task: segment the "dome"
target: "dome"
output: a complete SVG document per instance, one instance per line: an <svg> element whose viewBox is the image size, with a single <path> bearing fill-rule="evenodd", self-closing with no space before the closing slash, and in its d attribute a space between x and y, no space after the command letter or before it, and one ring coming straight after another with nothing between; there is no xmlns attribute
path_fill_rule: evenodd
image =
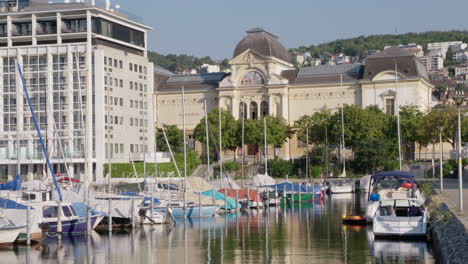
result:
<svg viewBox="0 0 468 264"><path fill-rule="evenodd" d="M233 59L245 51L249 49L253 50L264 56L271 56L287 62L291 62L291 58L287 49L278 41L278 37L260 28L257 28L246 31L248 35L242 39L237 45L234 50Z"/></svg>

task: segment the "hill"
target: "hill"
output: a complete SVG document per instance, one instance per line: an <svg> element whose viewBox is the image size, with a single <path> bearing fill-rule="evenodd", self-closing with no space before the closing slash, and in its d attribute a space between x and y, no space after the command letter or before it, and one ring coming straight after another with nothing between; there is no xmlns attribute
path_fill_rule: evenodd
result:
<svg viewBox="0 0 468 264"><path fill-rule="evenodd" d="M427 51L427 44L433 42L458 41L468 42L468 32L464 31L428 31L430 32L415 33L376 35L362 36L346 39L341 39L317 45L305 46L301 46L297 48L291 49L291 51L310 52L312 57L319 58L321 54L327 52L332 54L343 53L350 56L363 56L367 50L383 50L384 46L395 46L401 44L415 43L423 46L424 50Z"/></svg>

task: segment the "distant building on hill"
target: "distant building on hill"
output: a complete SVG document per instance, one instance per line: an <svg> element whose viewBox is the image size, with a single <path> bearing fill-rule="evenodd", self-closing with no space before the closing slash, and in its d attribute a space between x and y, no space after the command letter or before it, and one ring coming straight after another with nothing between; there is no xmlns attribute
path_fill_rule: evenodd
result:
<svg viewBox="0 0 468 264"><path fill-rule="evenodd" d="M444 66L444 60L442 56L438 55L425 55L427 56L419 57L419 60L425 65L428 72L432 72L437 71L443 68Z"/></svg>
<svg viewBox="0 0 468 264"><path fill-rule="evenodd" d="M422 46L415 43L409 43L411 44L403 45L402 44L398 45L399 48L406 51L407 52L416 56L416 57L420 57L424 56L424 51ZM385 46L384 49L391 47L392 46Z"/></svg>

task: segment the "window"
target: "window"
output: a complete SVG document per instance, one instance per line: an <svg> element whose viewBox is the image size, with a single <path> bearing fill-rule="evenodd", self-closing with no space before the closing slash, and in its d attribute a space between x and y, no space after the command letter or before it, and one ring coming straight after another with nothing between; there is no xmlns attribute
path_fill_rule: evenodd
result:
<svg viewBox="0 0 468 264"><path fill-rule="evenodd" d="M130 118L130 126L133 126L133 118Z"/></svg>
<svg viewBox="0 0 468 264"><path fill-rule="evenodd" d="M119 153L119 148L117 143L114 143L114 150L116 154Z"/></svg>
<svg viewBox="0 0 468 264"><path fill-rule="evenodd" d="M119 84L120 88L123 88L123 81L124 80L120 79Z"/></svg>
<svg viewBox="0 0 468 264"><path fill-rule="evenodd" d="M112 58L109 57L108 60L109 60L108 65L112 67Z"/></svg>
<svg viewBox="0 0 468 264"><path fill-rule="evenodd" d="M251 72L246 73L242 79L241 81L241 85L245 86L258 85L262 85L265 83L263 78L258 72L254 71L249 71Z"/></svg>
<svg viewBox="0 0 468 264"><path fill-rule="evenodd" d="M254 120L258 118L258 106L256 102L251 102L250 105L250 111L251 115L250 115L252 120L253 118Z"/></svg>
<svg viewBox="0 0 468 264"><path fill-rule="evenodd" d="M390 115L394 115L395 113L395 99L387 99L385 100L386 102L386 113Z"/></svg>
<svg viewBox="0 0 468 264"><path fill-rule="evenodd" d="M123 69L123 61L121 60L119 60L119 68L122 69Z"/></svg>
<svg viewBox="0 0 468 264"><path fill-rule="evenodd" d="M143 86L140 82L139 87L140 91L143 91Z"/></svg>
<svg viewBox="0 0 468 264"><path fill-rule="evenodd" d="M239 106L239 118L243 118L246 119L247 117L247 104L246 106L245 102L241 102Z"/></svg>
<svg viewBox="0 0 468 264"><path fill-rule="evenodd" d="M118 116L115 116L114 118L115 120L114 119L114 124L119 124Z"/></svg>
<svg viewBox="0 0 468 264"><path fill-rule="evenodd" d="M46 206L44 207L43 208L43 217L46 218L56 218L58 214L57 206Z"/></svg>
<svg viewBox="0 0 468 264"><path fill-rule="evenodd" d="M133 90L133 83L134 82L130 81L130 90Z"/></svg>
<svg viewBox="0 0 468 264"><path fill-rule="evenodd" d="M261 105L261 111L262 117L264 117L268 115L269 114L268 111L269 111L268 107L268 103L266 102L262 102Z"/></svg>
<svg viewBox="0 0 468 264"><path fill-rule="evenodd" d="M133 153L134 151L134 145L132 144L130 144L130 152Z"/></svg>
<svg viewBox="0 0 468 264"><path fill-rule="evenodd" d="M65 217L71 217L72 215L72 214L68 206L62 206L62 209Z"/></svg>
<svg viewBox="0 0 468 264"><path fill-rule="evenodd" d="M142 65L139 65L139 73L142 73L143 72L142 67Z"/></svg>
<svg viewBox="0 0 468 264"><path fill-rule="evenodd" d="M114 67L116 67L117 69L118 65L118 60L116 59L114 59Z"/></svg>
<svg viewBox="0 0 468 264"><path fill-rule="evenodd" d="M122 144L120 144L120 152L123 153L124 151L124 145Z"/></svg>
<svg viewBox="0 0 468 264"><path fill-rule="evenodd" d="M134 100L130 99L130 108L133 108L133 101Z"/></svg>
<svg viewBox="0 0 468 264"><path fill-rule="evenodd" d="M120 106L123 106L124 105L123 100L123 98L120 98Z"/></svg>
<svg viewBox="0 0 468 264"><path fill-rule="evenodd" d="M133 64L131 63L129 63L129 70L132 71L133 71Z"/></svg>
<svg viewBox="0 0 468 264"><path fill-rule="evenodd" d="M92 25L92 29L93 33L99 34L122 41L135 45L142 47L144 47L145 43L144 36L145 36L144 32L140 31L109 21L102 18L93 18Z"/></svg>
<svg viewBox="0 0 468 264"><path fill-rule="evenodd" d="M107 85L107 77L105 75L104 80L104 84Z"/></svg>
<svg viewBox="0 0 468 264"><path fill-rule="evenodd" d="M107 65L107 57L104 57L104 65Z"/></svg>
<svg viewBox="0 0 468 264"><path fill-rule="evenodd" d="M115 97L114 100L114 105L117 105L115 106L119 105L119 98Z"/></svg>

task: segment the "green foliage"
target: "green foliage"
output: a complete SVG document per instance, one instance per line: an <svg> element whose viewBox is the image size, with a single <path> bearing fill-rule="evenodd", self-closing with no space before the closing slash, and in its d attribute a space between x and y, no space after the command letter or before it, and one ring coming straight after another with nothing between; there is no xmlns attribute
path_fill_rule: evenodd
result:
<svg viewBox="0 0 468 264"><path fill-rule="evenodd" d="M293 172L293 165L290 161L279 159L270 159L272 160L268 160L268 174L273 177L276 178L284 178L288 175L289 176L291 176Z"/></svg>
<svg viewBox="0 0 468 264"><path fill-rule="evenodd" d="M223 170L227 172L234 172L240 169L241 167L240 163L233 161L231 162L223 162ZM220 170L220 166L218 165L214 166L213 165L213 169L216 171L218 171Z"/></svg>
<svg viewBox="0 0 468 264"><path fill-rule="evenodd" d="M363 57L368 50L382 50L386 46L396 46L400 44L418 43L423 46L424 49L427 50L427 44L433 42L441 42L459 40L466 42L468 41L468 32L462 31L429 31L431 32L415 33L410 33L394 35L389 34L383 35L376 35L362 36L346 39L341 39L317 45L318 46L312 45L308 47L304 46L294 49L291 51L310 52L312 57L319 58L321 54L327 52L332 54L341 53L345 53L346 55Z"/></svg>
<svg viewBox="0 0 468 264"><path fill-rule="evenodd" d="M148 57L149 61L164 68L176 73L192 69L199 69L202 64L216 64L209 56L200 58L184 54L178 55L172 54L162 55L152 51L148 52Z"/></svg>
<svg viewBox="0 0 468 264"><path fill-rule="evenodd" d="M135 177L134 169L132 163L112 163L112 178L122 178ZM159 163L157 167L158 171L158 177L168 177L172 175L174 177L178 177L178 175L172 161L168 163ZM200 160L195 152L191 151L187 153L187 176L190 176L194 171L200 164ZM182 177L184 176L184 160L183 153L178 153L174 155ZM141 161L137 163L134 163L135 169L138 177L144 177L144 165ZM146 175L151 177L155 176L155 169L154 164L150 163L146 163ZM104 169L104 175L107 175L108 171L108 164L105 164Z"/></svg>
<svg viewBox="0 0 468 264"><path fill-rule="evenodd" d="M426 196L428 196L432 195L433 191L434 188L433 183L429 182L421 182L418 187Z"/></svg>
<svg viewBox="0 0 468 264"><path fill-rule="evenodd" d="M299 141L300 140L303 142L307 142L306 134L308 132L309 140L309 144L321 144L325 142L326 130L329 125L330 120L332 115L330 111L324 108L320 111L316 112L310 116L307 115L303 116L294 122L294 127L296 130ZM307 130L308 126L308 131Z"/></svg>
<svg viewBox="0 0 468 264"><path fill-rule="evenodd" d="M322 174L323 170L324 169L320 166L313 166L311 169L311 174L313 178L320 178Z"/></svg>
<svg viewBox="0 0 468 264"><path fill-rule="evenodd" d="M164 124L166 135L170 145L173 152L181 152L183 147L183 131L180 129L175 125L166 125ZM157 143L157 147L158 151L166 152L170 151L166 143L163 132L161 128L157 128L158 132L156 137Z"/></svg>
<svg viewBox="0 0 468 264"><path fill-rule="evenodd" d="M444 164L443 165L443 173L444 177L458 177L458 161L455 159L450 159ZM464 167L468 165L468 159L462 159L462 166Z"/></svg>
<svg viewBox="0 0 468 264"><path fill-rule="evenodd" d="M235 150L240 143L238 137L238 124L230 112L222 109L221 114L222 145L223 150L229 149L230 150ZM212 131L216 141L215 143L219 145L219 113L218 109L213 109L208 115L208 125L211 130ZM205 118L202 118L195 128L194 131L194 138L198 141L204 143L206 142L206 133ZM211 132L210 135L210 142L213 143L212 141Z"/></svg>

